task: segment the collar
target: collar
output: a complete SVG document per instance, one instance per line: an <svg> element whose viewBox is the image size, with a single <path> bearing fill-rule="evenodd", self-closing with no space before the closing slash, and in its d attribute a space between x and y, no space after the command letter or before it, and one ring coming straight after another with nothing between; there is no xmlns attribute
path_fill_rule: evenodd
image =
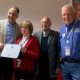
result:
<svg viewBox="0 0 80 80"><path fill-rule="evenodd" d="M23 36L22 39L27 39L30 35L30 34L27 36Z"/></svg>
<svg viewBox="0 0 80 80"><path fill-rule="evenodd" d="M6 22L7 26L16 26L16 22L15 21L14 25L10 24L10 23L7 18Z"/></svg>
<svg viewBox="0 0 80 80"><path fill-rule="evenodd" d="M66 27L69 32L71 30L74 25L75 27L76 18L69 26L65 24Z"/></svg>
<svg viewBox="0 0 80 80"><path fill-rule="evenodd" d="M49 34L50 30L50 28L47 32L43 31L43 35L47 33L47 36Z"/></svg>

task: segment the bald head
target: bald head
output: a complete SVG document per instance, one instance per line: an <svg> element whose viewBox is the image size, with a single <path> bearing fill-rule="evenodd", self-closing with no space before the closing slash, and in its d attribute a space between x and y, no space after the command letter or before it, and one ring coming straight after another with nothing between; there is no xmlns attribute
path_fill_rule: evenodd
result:
<svg viewBox="0 0 80 80"><path fill-rule="evenodd" d="M52 24L51 19L48 17L44 17L40 20L43 21L45 18L49 24Z"/></svg>
<svg viewBox="0 0 80 80"><path fill-rule="evenodd" d="M46 32L47 31L49 30L52 23L51 24L51 19L48 17L43 17L41 20L41 26L42 30Z"/></svg>

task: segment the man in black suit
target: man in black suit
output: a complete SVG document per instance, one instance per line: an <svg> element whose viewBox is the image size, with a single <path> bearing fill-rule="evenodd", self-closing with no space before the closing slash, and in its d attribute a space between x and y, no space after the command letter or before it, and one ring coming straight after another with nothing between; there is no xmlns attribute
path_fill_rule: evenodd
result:
<svg viewBox="0 0 80 80"><path fill-rule="evenodd" d="M41 26L42 30L34 33L34 36L38 39L40 46L41 51L40 54L40 58L38 62L37 63L36 70L37 80L47 80L45 79L52 80L57 80L57 75L60 71L60 61L59 63L60 55L59 57L60 53L59 55L60 50L59 43L59 33L56 31L54 31L50 29L51 26L51 22L50 18L46 17L45 17L41 19Z"/></svg>

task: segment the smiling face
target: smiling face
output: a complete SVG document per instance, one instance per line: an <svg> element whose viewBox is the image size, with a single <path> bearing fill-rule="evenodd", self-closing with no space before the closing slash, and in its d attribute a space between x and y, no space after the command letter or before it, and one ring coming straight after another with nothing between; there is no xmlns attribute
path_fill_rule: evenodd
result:
<svg viewBox="0 0 80 80"><path fill-rule="evenodd" d="M21 23L21 31L22 35L26 37L27 36L32 34L33 30L33 24L28 20L24 21Z"/></svg>
<svg viewBox="0 0 80 80"><path fill-rule="evenodd" d="M41 26L42 30L46 32L47 31L50 29L51 23L50 19L48 17L44 17L41 21Z"/></svg>
<svg viewBox="0 0 80 80"><path fill-rule="evenodd" d="M26 37L27 36L30 34L28 25L25 23L24 22L21 26L21 31L22 35Z"/></svg>
<svg viewBox="0 0 80 80"><path fill-rule="evenodd" d="M14 24L16 20L17 19L19 14L18 13L16 9L14 8L10 8L8 11L8 19L11 24Z"/></svg>
<svg viewBox="0 0 80 80"><path fill-rule="evenodd" d="M62 17L65 23L65 24L70 25L73 21L75 18L75 14L73 10L70 9L72 8L66 7L64 8L63 8L61 12L62 12Z"/></svg>

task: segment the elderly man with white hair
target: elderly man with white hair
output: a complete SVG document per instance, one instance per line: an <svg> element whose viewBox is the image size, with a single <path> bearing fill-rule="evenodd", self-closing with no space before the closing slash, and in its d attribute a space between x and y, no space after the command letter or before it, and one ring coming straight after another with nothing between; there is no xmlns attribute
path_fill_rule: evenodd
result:
<svg viewBox="0 0 80 80"><path fill-rule="evenodd" d="M60 30L60 38L61 50L60 54L61 52L61 63L62 61L61 67L62 65L63 79L66 80L80 80L80 20L79 22L76 18L75 11L74 7L69 5L66 5L61 8L62 17L64 21L65 24L63 24Z"/></svg>

